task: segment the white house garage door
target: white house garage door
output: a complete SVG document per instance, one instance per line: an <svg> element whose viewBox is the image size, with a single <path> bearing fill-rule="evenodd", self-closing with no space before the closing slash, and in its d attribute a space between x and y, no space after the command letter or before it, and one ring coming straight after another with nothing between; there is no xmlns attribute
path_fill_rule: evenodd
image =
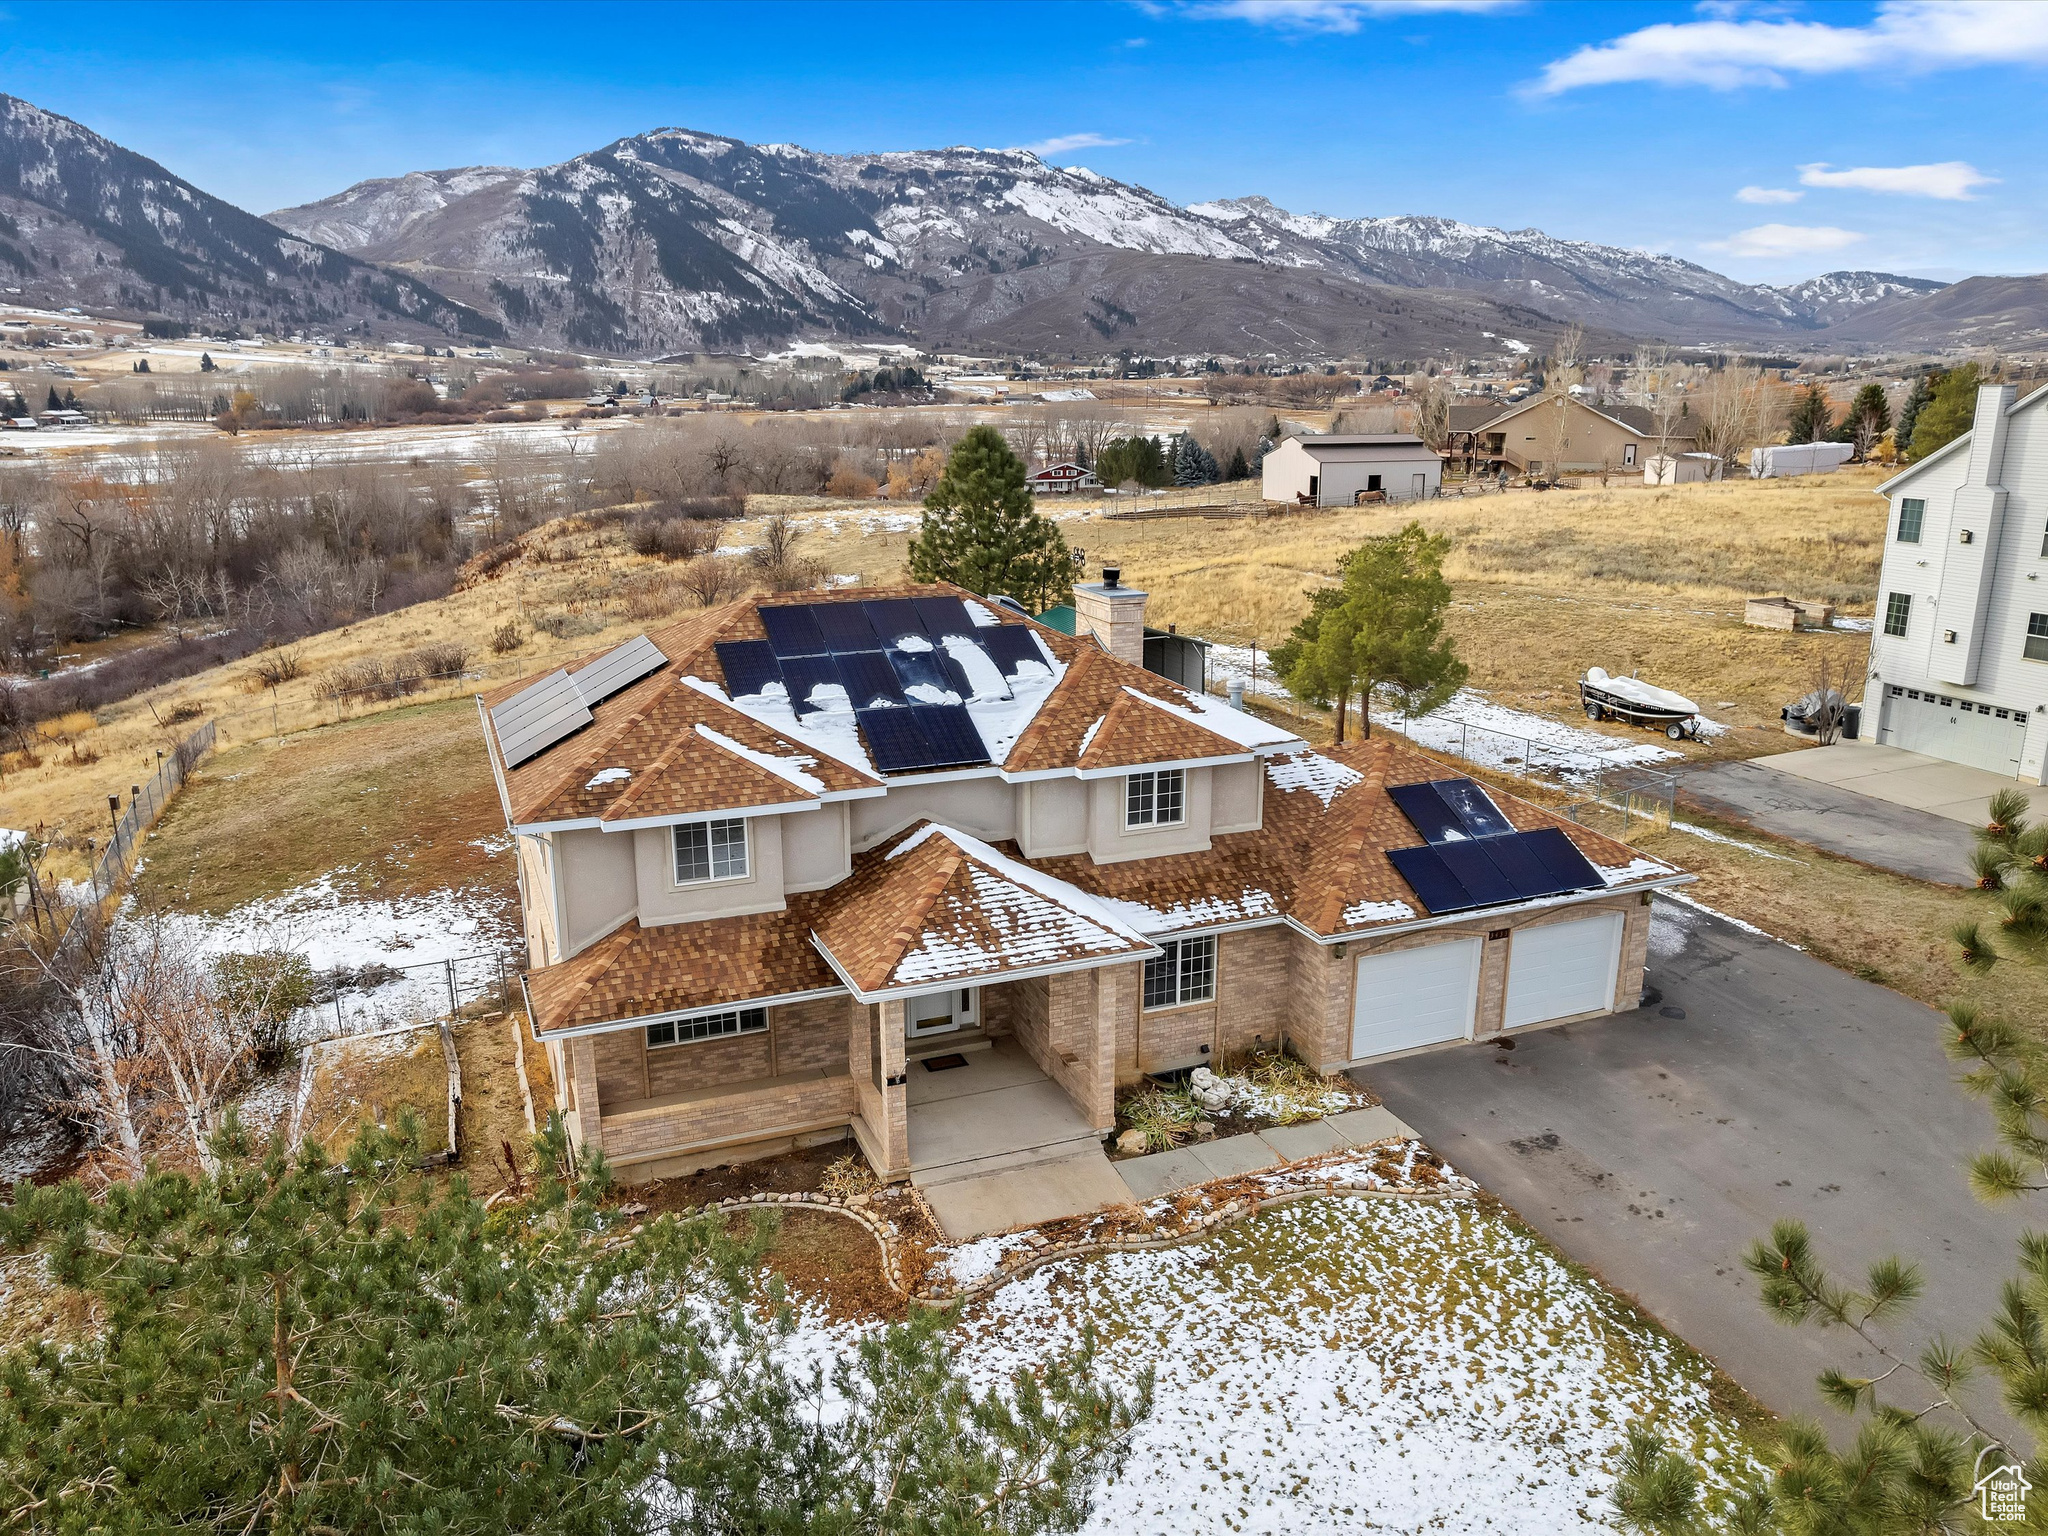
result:
<svg viewBox="0 0 2048 1536"><path fill-rule="evenodd" d="M2011 776L2017 776L2027 723L2026 712L1956 698L1924 690L1887 685L1880 743Z"/></svg>
<svg viewBox="0 0 2048 1536"><path fill-rule="evenodd" d="M1469 1037L1472 1029L1482 940L1470 938L1360 957L1356 965L1352 1058L1361 1059Z"/></svg>
<svg viewBox="0 0 2048 1536"><path fill-rule="evenodd" d="M1516 930L1511 938L1503 1026L1511 1028L1610 1008L1623 928L1622 914L1612 912Z"/></svg>

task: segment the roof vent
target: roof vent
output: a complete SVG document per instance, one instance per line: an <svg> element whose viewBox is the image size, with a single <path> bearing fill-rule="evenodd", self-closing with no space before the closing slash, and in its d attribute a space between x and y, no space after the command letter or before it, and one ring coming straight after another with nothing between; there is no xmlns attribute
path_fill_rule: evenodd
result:
<svg viewBox="0 0 2048 1536"><path fill-rule="evenodd" d="M1118 589L1120 582L1120 566L1105 565L1102 569L1102 586L1108 590Z"/></svg>

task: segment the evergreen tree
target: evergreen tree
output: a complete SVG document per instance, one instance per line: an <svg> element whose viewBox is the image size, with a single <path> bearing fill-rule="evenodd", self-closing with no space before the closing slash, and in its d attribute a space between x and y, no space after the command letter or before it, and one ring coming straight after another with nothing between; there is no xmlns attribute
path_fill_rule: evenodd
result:
<svg viewBox="0 0 2048 1536"><path fill-rule="evenodd" d="M1171 463L1173 482L1176 486L1191 487L1216 483L1221 476L1214 457L1187 433L1175 436Z"/></svg>
<svg viewBox="0 0 2048 1536"><path fill-rule="evenodd" d="M1902 450L1909 447L1917 422L1918 415L1932 397L1933 380L1940 376L1923 373L1915 382L1900 410L1896 425L1895 440Z"/></svg>
<svg viewBox="0 0 2048 1536"><path fill-rule="evenodd" d="M1242 446L1234 450L1232 458L1224 475L1225 479L1231 481L1241 481L1250 477L1251 471Z"/></svg>
<svg viewBox="0 0 2048 1536"><path fill-rule="evenodd" d="M1945 373L1932 385L1929 397L1916 414L1910 441L1910 458L1921 459L1938 450L1970 430L1974 419L1977 393L1983 380L1978 365L1971 361Z"/></svg>
<svg viewBox="0 0 2048 1536"><path fill-rule="evenodd" d="M1795 444L1818 443L1827 439L1832 422L1832 414L1826 393L1817 382L1810 385L1796 397L1790 411L1788 427L1788 442Z"/></svg>
<svg viewBox="0 0 2048 1536"><path fill-rule="evenodd" d="M47 405L46 409L53 411L63 409L62 401L54 384L49 387Z"/></svg>
<svg viewBox="0 0 2048 1536"><path fill-rule="evenodd" d="M1286 641L1273 651L1274 672L1295 696L1320 707L1337 706L1336 739L1344 741L1349 698L1355 692L1360 700L1361 737L1370 738L1370 706L1381 693L1398 694L1407 715L1423 714L1443 703L1464 682L1469 672L1442 629L1451 594L1440 568L1450 542L1412 522L1397 534L1368 539L1340 559L1341 586L1312 593L1309 610Z"/></svg>
<svg viewBox="0 0 2048 1536"><path fill-rule="evenodd" d="M198 370L203 373L209 373L215 371L217 366L208 353L202 352Z"/></svg>
<svg viewBox="0 0 2048 1536"><path fill-rule="evenodd" d="M949 581L983 595L1004 593L1037 612L1071 599L1072 569L1068 548L1057 526L1036 510L1023 465L995 427L986 425L973 427L954 448L935 487L925 499L921 530L910 546L910 568L914 581Z"/></svg>
<svg viewBox="0 0 2048 1536"><path fill-rule="evenodd" d="M608 1176L599 1157L570 1168L558 1122L541 1144L548 1173L530 1200L488 1212L459 1178L440 1182L413 1171L417 1142L367 1128L339 1169L314 1150L255 1152L233 1124L216 1141L221 1171L201 1178L155 1170L95 1201L75 1180L57 1189L20 1185L0 1214L0 1253L39 1247L79 1329L0 1354L0 1477L24 1530L572 1533L1063 1532L1079 1526L1095 1479L1121 1465L1130 1431L1149 1403L1149 1380L1128 1397L1091 1382L1092 1344L1005 1392L975 1394L948 1357L943 1313L874 1332L827 1376L790 1367L777 1348L790 1319L759 1263L769 1227L737 1241L718 1212L628 1226L601 1208Z"/></svg>

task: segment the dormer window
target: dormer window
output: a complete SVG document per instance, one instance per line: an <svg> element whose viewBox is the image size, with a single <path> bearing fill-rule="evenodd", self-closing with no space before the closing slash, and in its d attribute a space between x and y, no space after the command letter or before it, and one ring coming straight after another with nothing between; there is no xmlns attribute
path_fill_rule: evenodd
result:
<svg viewBox="0 0 2048 1536"><path fill-rule="evenodd" d="M1170 769L1129 774L1126 779L1125 825L1127 829L1180 825L1185 820L1185 770Z"/></svg>
<svg viewBox="0 0 2048 1536"><path fill-rule="evenodd" d="M743 817L679 824L673 830L675 881L677 886L747 878L750 871L746 822Z"/></svg>

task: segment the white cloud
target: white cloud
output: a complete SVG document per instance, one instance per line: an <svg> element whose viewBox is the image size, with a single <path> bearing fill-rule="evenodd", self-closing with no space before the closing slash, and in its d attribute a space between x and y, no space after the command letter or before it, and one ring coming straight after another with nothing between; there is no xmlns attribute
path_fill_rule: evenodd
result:
<svg viewBox="0 0 2048 1536"><path fill-rule="evenodd" d="M1061 155L1082 149L1120 146L1133 142L1129 138L1111 137L1089 132L1058 136L1020 147L1042 157Z"/></svg>
<svg viewBox="0 0 2048 1536"><path fill-rule="evenodd" d="M1520 0L1198 0L1185 9L1196 16L1238 19L1291 31L1319 33L1355 33L1366 20L1443 13L1477 13L1514 8Z"/></svg>
<svg viewBox="0 0 2048 1536"><path fill-rule="evenodd" d="M1734 195L1735 200L1747 204L1763 204L1767 205L1796 203L1803 198L1804 193L1793 189L1773 188L1751 185L1742 187Z"/></svg>
<svg viewBox="0 0 2048 1536"><path fill-rule="evenodd" d="M1951 161L1931 164L1891 167L1859 167L1831 170L1825 162L1800 166L1800 181L1807 187L1842 188L1955 201L1972 200L1975 187L1997 184L1998 178L1983 175L1966 161Z"/></svg>
<svg viewBox="0 0 2048 1536"><path fill-rule="evenodd" d="M1548 65L1530 89L1535 95L1552 95L1584 87L1635 81L1729 89L1753 85L1784 87L1792 76L1876 70L1896 74L1946 69L2048 62L2048 6L1993 0L1885 0L1868 25L1848 26L1788 19L1736 19L1729 17L1652 25L1602 44L1589 45Z"/></svg>
<svg viewBox="0 0 2048 1536"><path fill-rule="evenodd" d="M1817 254L1838 250L1862 240L1864 234L1831 226L1797 226L1771 223L1740 231L1724 241L1707 242L1708 248L1740 257L1768 258Z"/></svg>

